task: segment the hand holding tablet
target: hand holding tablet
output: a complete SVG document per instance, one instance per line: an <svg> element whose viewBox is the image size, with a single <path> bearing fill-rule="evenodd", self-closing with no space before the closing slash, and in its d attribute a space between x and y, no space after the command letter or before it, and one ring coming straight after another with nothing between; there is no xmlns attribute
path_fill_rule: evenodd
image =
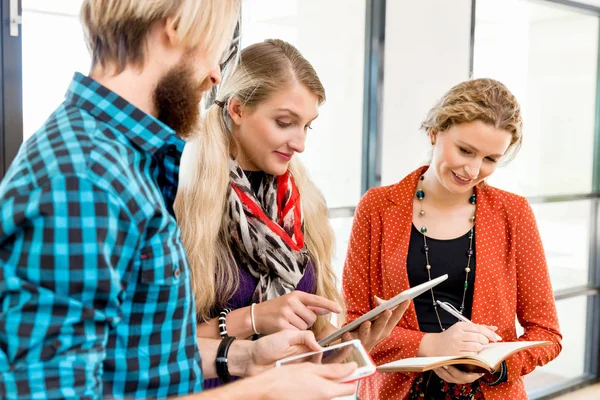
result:
<svg viewBox="0 0 600 400"><path fill-rule="evenodd" d="M446 274L432 280L404 291L392 298L384 302L362 316L334 332L319 342L320 346L325 346L340 338L345 334L359 329L363 323L377 319L384 311L393 309L398 306L403 302L414 298L432 288L447 279L448 275ZM400 319L404 310L396 310L397 313L396 318L389 316L387 321L380 321L388 323L390 319ZM390 330L397 324L397 320L396 323L391 324ZM363 343L367 347L371 347L367 343ZM388 330L386 325L383 333ZM388 335L381 338L382 339Z"/></svg>
<svg viewBox="0 0 600 400"><path fill-rule="evenodd" d="M351 375L346 376L339 382L352 382L372 375L376 370L376 366L359 340L353 340L351 341L342 343L327 347L320 350L285 358L276 362L276 367L281 367L285 365L299 363L307 362L330 365L344 363L356 363L357 367Z"/></svg>

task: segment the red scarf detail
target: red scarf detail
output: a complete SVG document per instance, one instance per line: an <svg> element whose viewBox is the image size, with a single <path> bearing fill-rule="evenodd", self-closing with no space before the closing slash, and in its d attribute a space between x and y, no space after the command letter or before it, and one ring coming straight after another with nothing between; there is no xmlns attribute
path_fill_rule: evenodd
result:
<svg viewBox="0 0 600 400"><path fill-rule="evenodd" d="M302 227L302 216L300 195L296 185L288 170L286 173L277 177L277 193L278 217L276 222L269 218L264 212L261 206L256 203L255 199L249 196L232 181L231 186L238 196L243 205L251 211L253 215L268 227L272 232L276 234L294 251L299 251L304 248L304 235ZM283 227L291 219L293 226L293 231L291 237Z"/></svg>

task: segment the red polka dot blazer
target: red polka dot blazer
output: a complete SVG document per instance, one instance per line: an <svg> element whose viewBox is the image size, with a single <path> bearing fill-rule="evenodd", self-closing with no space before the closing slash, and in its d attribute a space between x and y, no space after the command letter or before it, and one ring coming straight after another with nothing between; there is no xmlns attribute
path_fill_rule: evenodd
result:
<svg viewBox="0 0 600 400"><path fill-rule="evenodd" d="M556 344L520 352L507 359L508 382L492 387L481 385L486 399L527 399L522 376L554 359L561 350L561 337L553 295L543 248L533 213L525 198L489 186L477 187L476 230L476 271L472 315L472 322L499 327L498 333L505 341L528 340L549 340ZM374 307L374 295L386 300L409 287L406 264L412 221L413 198L419 178L428 167L421 167L395 185L371 189L363 196L356 210L343 276L343 291L347 305L348 321L354 320ZM404 358L416 356L423 334L419 329L414 304L412 304L389 337L372 350L371 355L378 365ZM360 399L404 399L408 393L416 374L391 373L377 373L360 383L359 395ZM515 316L524 329L524 334L517 338Z"/></svg>

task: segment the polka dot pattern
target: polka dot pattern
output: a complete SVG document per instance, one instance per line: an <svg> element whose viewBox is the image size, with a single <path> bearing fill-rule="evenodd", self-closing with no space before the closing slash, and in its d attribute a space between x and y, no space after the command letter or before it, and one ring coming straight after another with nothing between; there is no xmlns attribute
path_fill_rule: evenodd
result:
<svg viewBox="0 0 600 400"><path fill-rule="evenodd" d="M561 335L545 256L533 212L525 198L489 186L477 187L476 231L477 264L474 291L472 319L475 323L497 326L499 335L506 341L526 341L549 340L556 344L520 352L507 359L508 382L494 387L482 386L486 399L527 399L522 376L554 359L561 350ZM412 220L413 197L419 178L428 167L421 167L395 185L371 189L362 198L356 211L343 273L343 293L346 301L349 321L356 319L374 307L374 296L387 299L409 288L406 263ZM414 307L412 303L400 322L389 337L372 350L371 355L377 365L416 355L424 333L420 332ZM377 373L361 382L358 396L362 399L401 399L405 398L417 373ZM515 315L526 332L520 337L516 336Z"/></svg>

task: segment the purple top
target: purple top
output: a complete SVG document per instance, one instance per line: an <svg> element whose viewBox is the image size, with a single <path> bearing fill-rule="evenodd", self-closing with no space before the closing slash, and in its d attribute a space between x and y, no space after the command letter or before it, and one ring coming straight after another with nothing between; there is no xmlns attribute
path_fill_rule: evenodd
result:
<svg viewBox="0 0 600 400"><path fill-rule="evenodd" d="M258 279L253 276L245 267L239 267L239 286L237 290L229 301L227 307L233 309L243 308L252 304L252 296L258 284ZM309 262L306 268L304 275L296 287L297 290L314 294L316 290L316 279L313 262Z"/></svg>

